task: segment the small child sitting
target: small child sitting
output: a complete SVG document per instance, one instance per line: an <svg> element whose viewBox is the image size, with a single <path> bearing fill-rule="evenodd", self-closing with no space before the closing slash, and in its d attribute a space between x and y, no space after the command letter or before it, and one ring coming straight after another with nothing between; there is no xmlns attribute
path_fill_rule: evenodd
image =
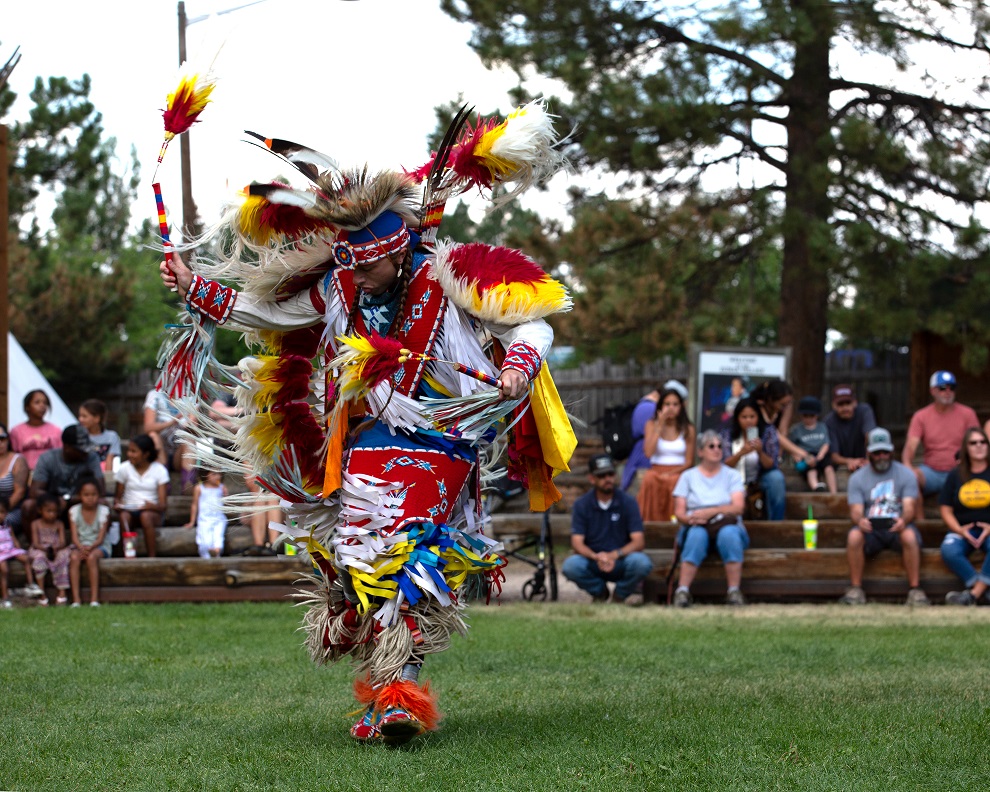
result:
<svg viewBox="0 0 990 792"><path fill-rule="evenodd" d="M836 473L831 463L828 428L817 419L821 412L821 401L813 396L806 396L800 400L798 407L801 421L790 429L789 439L804 452L802 456L795 458L795 469L805 474L809 488L814 491L822 491L837 492ZM823 483L819 478L820 474L825 478Z"/></svg>
<svg viewBox="0 0 990 792"><path fill-rule="evenodd" d="M223 509L223 499L227 493L222 480L222 474L215 471L201 472L202 481L196 484L193 490L190 519L185 528L196 527L196 540L199 554L201 558L219 557L223 551L227 519Z"/></svg>
<svg viewBox="0 0 990 792"><path fill-rule="evenodd" d="M41 596L41 591L34 582L32 571L27 552L22 549L11 528L5 523L9 512L9 503L6 498L0 497L0 608L9 610L12 606L8 590L8 567L7 560L13 558L19 560L24 566L27 583L27 594Z"/></svg>
<svg viewBox="0 0 990 792"><path fill-rule="evenodd" d="M37 498L36 507L40 517L31 523L31 544L29 555L38 585L44 590L44 581L47 573L51 572L54 584L58 592L56 604L63 605L68 604L69 570L71 550L66 539L65 525L59 518L59 501L55 496L45 493ZM49 604L47 597L42 597L37 604L44 606Z"/></svg>

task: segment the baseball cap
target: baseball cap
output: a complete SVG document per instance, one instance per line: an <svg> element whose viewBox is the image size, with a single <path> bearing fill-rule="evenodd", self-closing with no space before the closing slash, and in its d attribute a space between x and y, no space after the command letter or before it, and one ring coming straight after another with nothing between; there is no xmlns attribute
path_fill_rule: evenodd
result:
<svg viewBox="0 0 990 792"><path fill-rule="evenodd" d="M894 448L889 431L881 427L877 427L869 432L867 440L867 453L873 453L877 451L888 451L893 452Z"/></svg>
<svg viewBox="0 0 990 792"><path fill-rule="evenodd" d="M803 415L808 414L819 415L822 410L821 402L818 398L811 396L806 396L801 399L798 406L798 413Z"/></svg>
<svg viewBox="0 0 990 792"><path fill-rule="evenodd" d="M856 399L855 390L850 384L836 384L832 390L832 400L837 402L848 401L852 401Z"/></svg>
<svg viewBox="0 0 990 792"><path fill-rule="evenodd" d="M608 473L615 473L615 468L612 458L607 454L600 454L592 457L589 462L589 473L596 476Z"/></svg>
<svg viewBox="0 0 990 792"><path fill-rule="evenodd" d="M956 385L956 379L952 373L952 372L944 370L935 371L931 376L929 386L933 388Z"/></svg>
<svg viewBox="0 0 990 792"><path fill-rule="evenodd" d="M94 449L90 436L86 429L79 424L71 424L64 429L62 435L62 446L75 447L83 451L90 451Z"/></svg>

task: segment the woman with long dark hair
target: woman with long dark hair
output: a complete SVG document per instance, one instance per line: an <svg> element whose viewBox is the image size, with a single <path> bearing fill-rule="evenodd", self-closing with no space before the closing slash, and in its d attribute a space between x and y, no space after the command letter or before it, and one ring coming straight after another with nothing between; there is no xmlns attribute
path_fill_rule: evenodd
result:
<svg viewBox="0 0 990 792"><path fill-rule="evenodd" d="M695 430L687 415L683 398L677 390L665 389L661 394L655 417L647 423L644 435L643 451L650 461L651 467L646 471L637 497L643 521L670 521L673 514L673 490L680 474L691 467L694 462L694 450Z"/></svg>
<svg viewBox="0 0 990 792"><path fill-rule="evenodd" d="M949 473L939 497L940 517L949 530L941 545L941 554L946 564L963 582L965 590L948 592L945 604L974 605L984 597L990 584L990 472L988 435L981 429L973 426L965 432L959 455L959 465ZM977 549L985 552L982 569L978 573L968 558Z"/></svg>

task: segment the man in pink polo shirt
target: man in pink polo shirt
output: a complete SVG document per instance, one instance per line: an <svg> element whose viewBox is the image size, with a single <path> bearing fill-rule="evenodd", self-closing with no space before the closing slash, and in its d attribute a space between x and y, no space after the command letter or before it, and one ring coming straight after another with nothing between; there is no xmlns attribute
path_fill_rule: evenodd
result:
<svg viewBox="0 0 990 792"><path fill-rule="evenodd" d="M902 454L902 462L913 470L917 478L921 494L926 495L940 492L949 472L958 465L956 456L960 449L965 432L968 428L980 426L974 409L955 401L956 379L950 371L939 370L930 377L930 390L933 402L915 413L911 420ZM919 444L923 445L923 463L916 467L913 463Z"/></svg>

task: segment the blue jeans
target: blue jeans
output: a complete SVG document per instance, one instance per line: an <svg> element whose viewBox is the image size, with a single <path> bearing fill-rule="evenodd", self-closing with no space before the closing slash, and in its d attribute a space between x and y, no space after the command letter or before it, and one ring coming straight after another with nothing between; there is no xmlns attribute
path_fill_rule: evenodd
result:
<svg viewBox="0 0 990 792"><path fill-rule="evenodd" d="M950 471L941 472L937 471L922 463L918 467L922 472L925 478L925 482L922 494L927 495L941 492L941 491Z"/></svg>
<svg viewBox="0 0 990 792"><path fill-rule="evenodd" d="M720 557L724 563L742 562L745 550L749 547L750 541L744 526L740 523L723 526L719 531L716 538L716 546ZM709 544L708 530L702 526L682 526L678 534L677 542L682 544L681 560L699 567L708 554Z"/></svg>
<svg viewBox="0 0 990 792"><path fill-rule="evenodd" d="M961 579L967 589L978 581L990 585L990 539L986 540L980 548L986 554L981 570L978 574L968 558L976 548L957 533L950 532L944 539L941 545L941 554L944 561L951 571ZM975 539L980 534L979 529L971 529L970 533Z"/></svg>
<svg viewBox="0 0 990 792"><path fill-rule="evenodd" d="M758 481L758 485L764 493L766 501L768 520L773 521L783 520L785 515L785 507L786 491L784 474L777 468L763 472Z"/></svg>
<svg viewBox="0 0 990 792"><path fill-rule="evenodd" d="M576 554L569 556L564 562L561 569L563 575L582 589L593 596L599 596L604 593L606 581L616 582L614 593L616 599L624 599L637 590L643 580L652 570L653 564L649 556L642 552L633 552L617 561L611 573L605 573L600 570L595 561Z"/></svg>

